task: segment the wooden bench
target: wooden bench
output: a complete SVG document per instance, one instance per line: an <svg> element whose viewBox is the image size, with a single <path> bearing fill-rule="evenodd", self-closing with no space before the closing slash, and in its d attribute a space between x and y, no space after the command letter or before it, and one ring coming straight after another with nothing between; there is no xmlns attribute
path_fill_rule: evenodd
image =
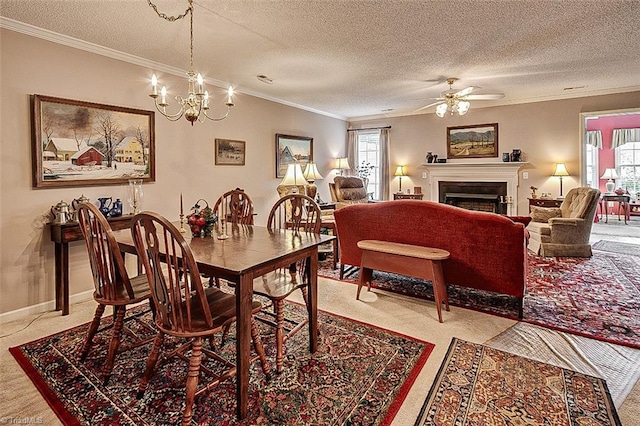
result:
<svg viewBox="0 0 640 426"><path fill-rule="evenodd" d="M368 290L370 292L373 269L429 280L433 283L433 288L439 322L442 322L441 305L445 302L445 309L449 311L448 297L441 262L449 258L450 254L447 250L376 240L362 240L356 244L362 251L360 274L356 299L359 300L360 293L363 283L368 282Z"/></svg>

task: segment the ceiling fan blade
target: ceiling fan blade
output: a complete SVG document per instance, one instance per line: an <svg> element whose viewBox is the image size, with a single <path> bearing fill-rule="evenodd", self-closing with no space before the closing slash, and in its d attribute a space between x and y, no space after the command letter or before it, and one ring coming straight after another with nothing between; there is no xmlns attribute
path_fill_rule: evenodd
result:
<svg viewBox="0 0 640 426"><path fill-rule="evenodd" d="M502 93L493 93L491 94L473 94L466 96L467 101L468 100L493 100L500 99L504 98L505 95Z"/></svg>
<svg viewBox="0 0 640 426"><path fill-rule="evenodd" d="M438 105L444 102L444 100L442 100L426 105L415 110L414 112L418 112L436 105Z"/></svg>
<svg viewBox="0 0 640 426"><path fill-rule="evenodd" d="M453 93L453 96L460 97L466 96L468 95L475 90L478 90L482 88L474 86L470 86L457 92Z"/></svg>

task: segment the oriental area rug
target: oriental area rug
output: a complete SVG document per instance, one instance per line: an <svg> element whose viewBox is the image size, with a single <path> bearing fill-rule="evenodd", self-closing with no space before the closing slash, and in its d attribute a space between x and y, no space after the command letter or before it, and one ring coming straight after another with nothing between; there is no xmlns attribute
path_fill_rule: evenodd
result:
<svg viewBox="0 0 640 426"><path fill-rule="evenodd" d="M236 419L235 379L227 380L215 388L196 397L194 408L194 425L298 425L323 424L386 425L390 424L433 348L432 344L369 325L319 311L319 349L314 355L308 352L308 333L306 327L287 341L284 371L267 381L257 361L251 364L248 418L241 422ZM73 425L164 425L179 424L184 407L184 389L188 363L158 365L143 399L135 399L139 378L144 370L151 343L118 353L108 386L103 386L100 373L106 354L111 330L98 333L95 346L85 362L79 362L80 349L89 323L9 349L63 423ZM149 312L135 316L140 307L127 312L127 328L142 337L150 333L144 326L153 322ZM272 328L258 321L268 358L275 370L275 342ZM235 360L235 329L233 328L219 353L228 359ZM301 318L306 312L306 308L287 302L285 315L289 318ZM164 349L177 345L169 338ZM126 337L121 346L127 348Z"/></svg>
<svg viewBox="0 0 640 426"><path fill-rule="evenodd" d="M453 338L450 346L414 426L501 425L545 425L562 426L583 425L604 426L621 424L604 380L481 345Z"/></svg>
<svg viewBox="0 0 640 426"><path fill-rule="evenodd" d="M523 317L524 321L562 331L613 343L640 348L640 270L640 256L629 254L628 247L619 247L617 253L614 241L607 245L607 252L594 249L592 258L542 257L528 253L528 265ZM450 304L510 318L517 319L517 298L448 284L447 288ZM429 300L434 300L431 282L398 275L375 271L372 287L392 292ZM339 271L332 269L330 257L320 263L319 275L339 281ZM356 284L358 280L358 271L341 280Z"/></svg>

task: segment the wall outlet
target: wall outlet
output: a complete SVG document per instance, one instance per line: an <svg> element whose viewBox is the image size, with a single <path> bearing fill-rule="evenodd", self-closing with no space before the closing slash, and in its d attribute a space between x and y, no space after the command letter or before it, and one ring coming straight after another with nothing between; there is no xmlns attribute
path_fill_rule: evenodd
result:
<svg viewBox="0 0 640 426"><path fill-rule="evenodd" d="M422 174L422 178L425 179L427 178L427 172L423 171Z"/></svg>
<svg viewBox="0 0 640 426"><path fill-rule="evenodd" d="M522 178L524 179L528 179L529 177L529 173L527 171L523 171L522 174Z"/></svg>

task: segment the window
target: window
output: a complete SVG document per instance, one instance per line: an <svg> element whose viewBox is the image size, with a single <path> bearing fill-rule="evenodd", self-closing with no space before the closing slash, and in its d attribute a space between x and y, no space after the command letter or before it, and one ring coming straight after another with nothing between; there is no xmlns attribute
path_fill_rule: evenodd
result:
<svg viewBox="0 0 640 426"><path fill-rule="evenodd" d="M366 131L358 132L357 152L356 167L361 166L363 162L368 163L373 167L368 177L367 193L372 194L374 199L381 199L380 174L381 153L380 150L380 130L375 130L373 131Z"/></svg>
<svg viewBox="0 0 640 426"><path fill-rule="evenodd" d="M630 194L634 194L640 192L640 141L636 142L628 142L623 145L616 148L616 164L619 176L618 185L620 187L627 190Z"/></svg>

